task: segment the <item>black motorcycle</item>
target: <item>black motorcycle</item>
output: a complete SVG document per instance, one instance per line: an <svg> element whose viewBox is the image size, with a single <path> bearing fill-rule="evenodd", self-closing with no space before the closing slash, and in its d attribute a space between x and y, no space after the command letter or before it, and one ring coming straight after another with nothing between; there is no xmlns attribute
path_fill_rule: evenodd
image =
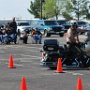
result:
<svg viewBox="0 0 90 90"><path fill-rule="evenodd" d="M47 39L45 40L44 41L43 49L42 53L42 57L41 62L43 66L46 66L50 68L56 68L57 66L58 58L62 58L62 66L65 67L63 66L68 67L74 67L83 68L90 67L90 56L87 55L86 52L85 53L83 49L85 48L83 43L82 42L79 46L79 48L76 48L78 47L73 45L72 49L70 50L72 50L71 53L68 54L68 47L66 45L62 46L61 47L56 39ZM78 53L77 51L78 50Z"/></svg>
<svg viewBox="0 0 90 90"><path fill-rule="evenodd" d="M66 64L68 66L72 66L84 68L86 67L90 67L90 55L89 57L85 51L85 43L80 43L78 44L73 44L71 45L69 51L68 49L68 45L64 45L64 47L65 51L64 49L65 52L63 56L63 62L62 60L63 64Z"/></svg>

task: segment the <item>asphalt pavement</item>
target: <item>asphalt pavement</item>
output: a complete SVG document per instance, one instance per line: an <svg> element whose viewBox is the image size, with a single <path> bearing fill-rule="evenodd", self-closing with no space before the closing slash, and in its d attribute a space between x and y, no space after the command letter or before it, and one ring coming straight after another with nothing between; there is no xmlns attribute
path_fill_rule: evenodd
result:
<svg viewBox="0 0 90 90"><path fill-rule="evenodd" d="M63 69L63 73L56 73L56 70L50 70L50 69L46 67L42 67L40 64L41 57L41 53L40 51L42 48L42 43L41 45L31 44L31 41L27 43L29 44L21 44L12 45L14 44L8 45L0 45L0 90L21 90L20 87L21 87L22 77L24 77L26 78L26 82L27 90L77 90L77 83L78 77L80 77L82 82L83 90L89 90L90 88L90 70L88 69L79 69L65 68ZM12 54L15 68L8 68L9 61L10 55L11 54ZM62 46L65 42L65 38L61 38L58 36L52 36L49 38L56 38L60 43ZM84 36L80 36L80 38L82 41L86 38ZM46 39L45 37L43 40Z"/></svg>

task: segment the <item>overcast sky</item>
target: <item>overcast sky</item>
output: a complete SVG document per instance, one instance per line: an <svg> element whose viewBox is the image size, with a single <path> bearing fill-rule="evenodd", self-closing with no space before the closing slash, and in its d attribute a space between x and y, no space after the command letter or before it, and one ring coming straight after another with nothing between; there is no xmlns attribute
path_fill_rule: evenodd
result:
<svg viewBox="0 0 90 90"><path fill-rule="evenodd" d="M8 19L12 19L10 18L15 17L22 19L31 19L34 17L31 15L30 14L27 10L27 7L28 9L30 5L30 1L35 1L33 0L0 0L0 20L6 19L4 20Z"/></svg>

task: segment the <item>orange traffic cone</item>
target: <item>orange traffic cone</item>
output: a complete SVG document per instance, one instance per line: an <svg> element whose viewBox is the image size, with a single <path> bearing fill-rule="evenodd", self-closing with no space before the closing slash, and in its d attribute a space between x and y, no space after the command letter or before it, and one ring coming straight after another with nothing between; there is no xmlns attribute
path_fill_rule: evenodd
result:
<svg viewBox="0 0 90 90"><path fill-rule="evenodd" d="M24 77L23 76L21 83L20 90L27 90L26 82L26 78Z"/></svg>
<svg viewBox="0 0 90 90"><path fill-rule="evenodd" d="M77 89L75 90L83 90L82 85L82 81L80 77L79 76L77 83Z"/></svg>
<svg viewBox="0 0 90 90"><path fill-rule="evenodd" d="M8 66L10 68L14 68L14 65L13 58L12 54L10 54Z"/></svg>
<svg viewBox="0 0 90 90"><path fill-rule="evenodd" d="M61 73L63 72L62 65L61 58L58 58L57 68L56 72Z"/></svg>

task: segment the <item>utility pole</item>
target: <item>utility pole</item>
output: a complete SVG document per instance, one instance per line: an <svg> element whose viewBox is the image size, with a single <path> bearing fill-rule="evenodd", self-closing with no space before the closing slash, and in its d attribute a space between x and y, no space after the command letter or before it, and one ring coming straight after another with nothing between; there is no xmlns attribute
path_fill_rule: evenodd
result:
<svg viewBox="0 0 90 90"><path fill-rule="evenodd" d="M40 0L40 4L41 12L41 19L43 19L42 16L42 6L45 1L46 0Z"/></svg>
<svg viewBox="0 0 90 90"><path fill-rule="evenodd" d="M56 20L58 20L58 15L59 11L58 13L59 9L59 6L58 8L59 4L59 0L57 0L56 3L55 9L56 7L55 12L56 16Z"/></svg>
<svg viewBox="0 0 90 90"><path fill-rule="evenodd" d="M41 18L42 21L42 0L40 0L40 4L41 8L40 6L41 10L41 16L40 14Z"/></svg>
<svg viewBox="0 0 90 90"><path fill-rule="evenodd" d="M79 22L79 15L80 17L79 12L80 14L79 9L79 1L76 3L78 4L77 13L78 17L77 15L78 19Z"/></svg>

